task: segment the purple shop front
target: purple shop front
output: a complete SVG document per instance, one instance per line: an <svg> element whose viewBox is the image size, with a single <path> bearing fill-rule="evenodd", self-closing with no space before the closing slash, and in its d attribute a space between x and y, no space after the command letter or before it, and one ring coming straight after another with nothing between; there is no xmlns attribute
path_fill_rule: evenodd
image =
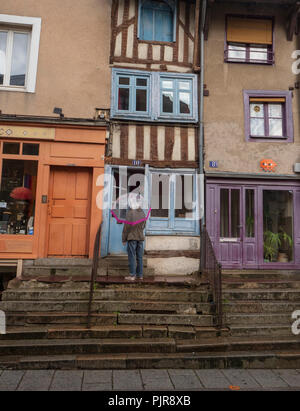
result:
<svg viewBox="0 0 300 411"><path fill-rule="evenodd" d="M217 258L224 268L233 269L300 269L300 180L238 180L219 178L211 178L207 180L206 197L206 214L207 228L214 246Z"/></svg>

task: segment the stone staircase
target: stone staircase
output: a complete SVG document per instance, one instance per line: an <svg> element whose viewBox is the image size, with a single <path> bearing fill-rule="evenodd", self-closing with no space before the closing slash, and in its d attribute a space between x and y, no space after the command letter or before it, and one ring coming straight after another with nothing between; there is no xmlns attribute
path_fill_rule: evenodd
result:
<svg viewBox="0 0 300 411"><path fill-rule="evenodd" d="M262 272L243 272L223 271L223 303L225 314L225 327L218 331L214 326L210 291L206 280L198 281L191 277L148 277L142 282L130 283L117 276L99 276L95 284L92 321L91 329L86 328L89 287L87 276L80 275L62 276L60 271L33 279L28 272L22 280L13 280L7 290L3 292L0 310L5 311L7 318L7 334L0 336L0 369L124 369L147 368L289 368L300 367L300 337L291 334L292 311L300 308L300 289L298 273Z"/></svg>

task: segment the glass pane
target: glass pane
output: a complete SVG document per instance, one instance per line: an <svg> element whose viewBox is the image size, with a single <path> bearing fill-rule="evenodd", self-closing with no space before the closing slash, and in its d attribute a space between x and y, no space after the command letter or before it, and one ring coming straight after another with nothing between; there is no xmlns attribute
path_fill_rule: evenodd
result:
<svg viewBox="0 0 300 411"><path fill-rule="evenodd" d="M255 203L254 205L255 197L254 190L248 189L246 191L245 201L246 203L246 237L250 238L254 238L255 236Z"/></svg>
<svg viewBox="0 0 300 411"><path fill-rule="evenodd" d="M190 90L190 82L186 81L180 81L179 84L179 89L182 90Z"/></svg>
<svg viewBox="0 0 300 411"><path fill-rule="evenodd" d="M195 208L194 187L193 183L194 179L194 175L176 175L175 200L175 218L193 218L193 211Z"/></svg>
<svg viewBox="0 0 300 411"><path fill-rule="evenodd" d="M264 119L259 119L251 118L250 123L250 130L251 136L265 136L264 123Z"/></svg>
<svg viewBox="0 0 300 411"><path fill-rule="evenodd" d="M229 45L228 48L228 59L240 61L240 60L244 61L246 58L246 48L245 46Z"/></svg>
<svg viewBox="0 0 300 411"><path fill-rule="evenodd" d="M280 104L268 104L268 107L269 117L276 118L282 118L282 105Z"/></svg>
<svg viewBox="0 0 300 411"><path fill-rule="evenodd" d="M25 155L34 155L38 156L39 154L39 144L33 144L23 143L23 147L22 154Z"/></svg>
<svg viewBox="0 0 300 411"><path fill-rule="evenodd" d="M130 78L128 77L120 77L119 80L119 84L122 85L130 85Z"/></svg>
<svg viewBox="0 0 300 411"><path fill-rule="evenodd" d="M220 237L223 238L228 238L230 234L229 233L229 190L227 189L221 189L220 192Z"/></svg>
<svg viewBox="0 0 300 411"><path fill-rule="evenodd" d="M257 60L266 61L268 56L268 51L267 47L261 47L251 46L250 49L250 60Z"/></svg>
<svg viewBox="0 0 300 411"><path fill-rule="evenodd" d="M169 216L169 207L170 185L170 175L166 174L152 174L151 200L151 217L155 217L168 218Z"/></svg>
<svg viewBox="0 0 300 411"><path fill-rule="evenodd" d="M147 90L143 89L137 89L136 92L136 111L143 111L143 112L147 111Z"/></svg>
<svg viewBox="0 0 300 411"><path fill-rule="evenodd" d="M264 116L264 106L263 104L253 103L254 104L250 104L250 116L252 117L259 118L263 118Z"/></svg>
<svg viewBox="0 0 300 411"><path fill-rule="evenodd" d="M25 33L14 33L13 45L12 58L11 72L10 79L10 85L21 86L25 86L25 80L27 72L27 61L28 45L28 41L29 35Z"/></svg>
<svg viewBox="0 0 300 411"><path fill-rule="evenodd" d="M37 179L38 161L11 160L3 159L1 183L0 200L0 234L33 234L34 224L35 206Z"/></svg>
<svg viewBox="0 0 300 411"><path fill-rule="evenodd" d="M231 189L231 237L235 238L240 237L240 190L233 189L232 191Z"/></svg>
<svg viewBox="0 0 300 411"><path fill-rule="evenodd" d="M119 88L119 95L118 106L118 110L129 110L129 98L130 94L129 92L129 88Z"/></svg>
<svg viewBox="0 0 300 411"><path fill-rule="evenodd" d="M185 114L189 114L191 113L190 102L190 93L184 93L180 92L179 94L180 112L180 113Z"/></svg>
<svg viewBox="0 0 300 411"><path fill-rule="evenodd" d="M163 80L162 83L162 88L165 89L173 89L173 81L169 80Z"/></svg>
<svg viewBox="0 0 300 411"><path fill-rule="evenodd" d="M277 190L264 190L263 195L264 246L264 261L267 262L282 262L281 263L293 261L293 191Z"/></svg>
<svg viewBox="0 0 300 411"><path fill-rule="evenodd" d="M20 152L20 144L18 143L8 143L4 142L3 145L3 154L19 154Z"/></svg>
<svg viewBox="0 0 300 411"><path fill-rule="evenodd" d="M269 122L269 135L272 136L283 136L283 127L282 120L280 119L270 119Z"/></svg>
<svg viewBox="0 0 300 411"><path fill-rule="evenodd" d="M163 92L163 106L162 111L165 113L173 113L173 92Z"/></svg>
<svg viewBox="0 0 300 411"><path fill-rule="evenodd" d="M136 81L136 86L145 86L146 88L147 84L147 79L139 78L137 78Z"/></svg>
<svg viewBox="0 0 300 411"><path fill-rule="evenodd" d="M0 85L2 85L4 80L5 71L6 61L6 50L7 36L7 32L0 32Z"/></svg>

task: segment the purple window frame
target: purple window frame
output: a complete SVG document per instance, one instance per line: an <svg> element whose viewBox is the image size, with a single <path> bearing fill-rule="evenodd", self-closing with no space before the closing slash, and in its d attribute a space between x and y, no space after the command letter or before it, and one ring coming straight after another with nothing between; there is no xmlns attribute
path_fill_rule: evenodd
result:
<svg viewBox="0 0 300 411"><path fill-rule="evenodd" d="M225 21L225 30L224 53L224 62L229 63L233 63L250 64L271 65L275 65L275 59L274 46L275 42L274 33L274 25L275 21L273 16L261 16L247 15L243 15L227 14ZM258 45L254 43L236 43L236 45L241 45L245 46L246 58L245 60L241 60L233 61L232 59L228 59L229 45L230 44L232 45L233 43L227 41L227 22L229 17L244 18L250 19L254 19L271 20L272 22L272 45L265 44L267 47L267 54L268 56L266 61L252 60L250 58L250 46L265 46L263 45Z"/></svg>
<svg viewBox="0 0 300 411"><path fill-rule="evenodd" d="M294 139L293 114L292 109L292 91L279 91L257 90L243 90L244 106L245 133L247 143L248 142L282 142L293 143ZM263 137L253 136L252 138L250 131L250 98L285 98L285 103L283 103L283 132L286 134L282 137L262 136Z"/></svg>

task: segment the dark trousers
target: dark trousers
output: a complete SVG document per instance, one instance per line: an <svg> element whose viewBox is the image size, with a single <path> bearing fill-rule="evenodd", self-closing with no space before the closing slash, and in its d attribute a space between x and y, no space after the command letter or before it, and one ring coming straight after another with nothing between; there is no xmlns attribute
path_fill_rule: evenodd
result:
<svg viewBox="0 0 300 411"><path fill-rule="evenodd" d="M130 275L132 276L143 277L143 243L145 242L141 241L129 240L127 243L128 258Z"/></svg>

